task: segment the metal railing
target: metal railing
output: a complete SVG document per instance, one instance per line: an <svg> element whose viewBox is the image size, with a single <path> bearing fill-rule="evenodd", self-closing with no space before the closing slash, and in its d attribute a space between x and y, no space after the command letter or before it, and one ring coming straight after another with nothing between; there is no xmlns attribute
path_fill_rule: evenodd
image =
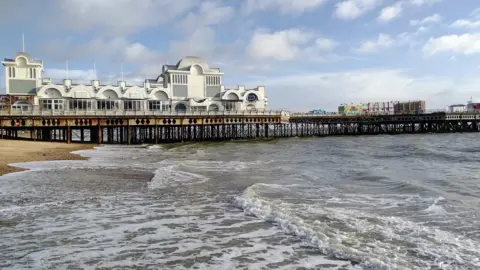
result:
<svg viewBox="0 0 480 270"><path fill-rule="evenodd" d="M90 111L82 110L33 110L27 111L5 110L0 112L0 116L230 116L283 116L288 115L289 112L272 110L263 110L247 111L243 110L233 111L153 111L143 110L139 111L117 110L88 110Z"/></svg>
<svg viewBox="0 0 480 270"><path fill-rule="evenodd" d="M422 112L416 111L393 112L361 112L348 114L332 113L321 114L309 113L291 113L290 116L300 117L304 116L305 117L310 117L314 116L319 117L344 116L355 116L359 115L364 116L389 115L415 115L428 114L437 113L460 114L478 114L478 112L474 111L453 112L449 110L445 109L428 109L430 110L420 111Z"/></svg>
<svg viewBox="0 0 480 270"><path fill-rule="evenodd" d="M433 109L422 112L410 111L411 112L389 113L376 112L366 113L350 114L328 113L323 114L313 113L305 113L299 112L293 113L283 110L238 110L206 111L164 111L142 110L57 110L40 110L38 107L30 110L0 110L0 116L230 116L275 116L298 117L321 117L344 116L355 116L359 115L364 116L387 115L414 115L436 113L461 114L478 114L478 112L472 111L458 112L454 112L444 109Z"/></svg>

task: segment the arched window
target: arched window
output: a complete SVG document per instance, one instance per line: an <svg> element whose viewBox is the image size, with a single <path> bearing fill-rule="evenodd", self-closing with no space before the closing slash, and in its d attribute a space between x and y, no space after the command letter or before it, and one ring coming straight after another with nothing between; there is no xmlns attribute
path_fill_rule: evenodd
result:
<svg viewBox="0 0 480 270"><path fill-rule="evenodd" d="M180 112L185 112L187 109L185 104L181 103L177 104L175 107L175 111Z"/></svg>

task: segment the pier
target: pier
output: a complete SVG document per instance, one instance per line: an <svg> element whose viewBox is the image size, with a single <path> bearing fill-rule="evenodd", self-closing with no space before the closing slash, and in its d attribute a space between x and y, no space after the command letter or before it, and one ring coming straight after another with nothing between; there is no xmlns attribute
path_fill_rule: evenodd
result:
<svg viewBox="0 0 480 270"><path fill-rule="evenodd" d="M249 112L245 111L205 112L180 112L120 111L114 112L110 111L76 112L72 111L54 112L4 112L0 112L0 138L7 139L76 143L115 144L159 144L180 142L246 140L255 139L318 136L354 136L363 135L437 133L479 132L480 114L466 113L451 113L441 112L426 114L384 115L321 115L294 113L275 111Z"/></svg>

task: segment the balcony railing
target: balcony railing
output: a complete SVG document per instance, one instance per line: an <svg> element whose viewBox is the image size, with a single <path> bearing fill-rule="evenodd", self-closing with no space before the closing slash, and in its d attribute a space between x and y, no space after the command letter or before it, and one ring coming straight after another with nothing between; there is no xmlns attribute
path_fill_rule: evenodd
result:
<svg viewBox="0 0 480 270"><path fill-rule="evenodd" d="M452 112L452 111L445 109L430 109L422 112L413 111L399 112L362 112L346 114L334 113L317 114L313 113L292 113L289 115L298 117L305 116L305 117L310 116L326 117L335 116L352 116L361 115L365 116L372 115L372 116L377 115L413 115L426 114L437 113L460 114L479 114L479 112L478 111L474 111Z"/></svg>
<svg viewBox="0 0 480 270"><path fill-rule="evenodd" d="M252 115L265 116L278 116L287 115L288 113L284 111L264 110L247 111L243 110L235 111L153 111L143 110L139 111L117 110L44 110L30 110L26 111L18 110L13 110L7 111L0 111L0 116L218 116L248 116Z"/></svg>

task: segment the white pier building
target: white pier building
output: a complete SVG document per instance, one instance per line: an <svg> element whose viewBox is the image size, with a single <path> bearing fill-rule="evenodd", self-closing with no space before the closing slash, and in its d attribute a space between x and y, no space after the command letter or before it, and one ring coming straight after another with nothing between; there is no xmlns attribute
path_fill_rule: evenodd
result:
<svg viewBox="0 0 480 270"><path fill-rule="evenodd" d="M236 111L264 111L268 105L264 85L249 90L243 86L239 86L235 89L226 89L222 83L223 73L217 68L211 67L201 58L189 56L183 58L175 65L164 65L160 73L156 79L146 79L142 85L134 85L121 80L115 85L107 85L98 80L93 80L87 84L81 84L69 79L63 79L63 83L53 83L51 79L43 77L44 66L43 61L34 60L28 53L21 52L11 59L4 59L6 94L12 102L8 105L12 110L67 111L134 111L185 112Z"/></svg>

